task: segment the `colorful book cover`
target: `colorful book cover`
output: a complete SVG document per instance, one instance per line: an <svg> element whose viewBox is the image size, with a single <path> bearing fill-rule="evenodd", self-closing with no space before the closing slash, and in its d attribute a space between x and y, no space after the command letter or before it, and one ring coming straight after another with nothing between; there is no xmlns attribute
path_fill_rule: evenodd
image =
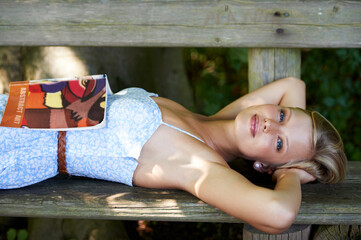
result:
<svg viewBox="0 0 361 240"><path fill-rule="evenodd" d="M89 76L58 79L34 80L23 82L12 82L10 85L9 97L0 126L8 127L21 128L57 130L78 130L101 127L105 123L106 101L108 85L106 75L93 75Z"/></svg>

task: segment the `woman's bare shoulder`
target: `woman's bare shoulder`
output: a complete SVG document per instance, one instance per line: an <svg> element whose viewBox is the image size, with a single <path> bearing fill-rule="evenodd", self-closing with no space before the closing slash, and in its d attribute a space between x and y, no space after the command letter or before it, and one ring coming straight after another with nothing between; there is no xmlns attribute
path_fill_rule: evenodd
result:
<svg viewBox="0 0 361 240"><path fill-rule="evenodd" d="M182 105L172 100L166 98L160 97L152 97L153 101L154 100L161 110L163 114L170 111L174 114L175 114L179 117L183 117L192 118L200 121L209 120L210 120L209 117L191 111L186 108ZM163 116L166 117L168 116Z"/></svg>
<svg viewBox="0 0 361 240"><path fill-rule="evenodd" d="M141 152L141 154L138 160L138 166L134 174L133 181L135 185L153 188L171 188L184 189L192 182L196 181L208 167L209 165L214 163L229 167L225 160L215 151L207 145L199 141L188 136L183 136L179 137L177 132L171 131L166 134L161 131L157 131L150 141L146 143ZM162 141L156 141L157 137L161 137L163 136L167 138ZM165 126L161 126L160 129L165 131L169 130Z"/></svg>

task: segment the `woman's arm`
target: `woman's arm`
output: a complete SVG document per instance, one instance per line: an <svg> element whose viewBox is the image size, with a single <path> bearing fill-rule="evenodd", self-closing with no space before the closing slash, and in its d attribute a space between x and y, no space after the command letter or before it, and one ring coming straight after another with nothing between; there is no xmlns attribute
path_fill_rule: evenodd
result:
<svg viewBox="0 0 361 240"><path fill-rule="evenodd" d="M203 171L203 175L189 185L187 190L202 200L246 222L263 231L270 233L279 233L285 231L293 222L298 212L301 201L301 190L300 175L294 170L284 171L277 176L277 183L274 190L259 187L253 184L237 172L223 165L216 163L210 163L202 167Z"/></svg>
<svg viewBox="0 0 361 240"><path fill-rule="evenodd" d="M240 111L244 109L254 105L273 104L284 106L293 107L299 107L305 109L306 105L305 87L305 83L301 80L291 77L278 80L264 86L254 91L243 96L235 101L231 103L209 118L216 120L229 119L234 119Z"/></svg>

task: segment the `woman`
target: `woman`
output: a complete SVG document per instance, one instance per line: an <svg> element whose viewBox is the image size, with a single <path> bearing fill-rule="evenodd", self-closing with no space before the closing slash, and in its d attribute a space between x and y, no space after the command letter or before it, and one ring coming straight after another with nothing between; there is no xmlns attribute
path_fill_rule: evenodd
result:
<svg viewBox="0 0 361 240"><path fill-rule="evenodd" d="M316 180L323 182L338 182L344 178L346 161L340 136L328 121L317 113L305 112L305 86L302 81L294 78L286 78L274 82L242 97L212 116L208 117L190 112L180 105L172 101L147 92L141 89L127 89L108 97L107 124L106 128L84 131L68 131L66 137L66 158L67 170L70 174L104 179L149 188L175 188L187 191L204 201L266 232L277 233L284 231L292 224L299 210L301 199L301 184ZM0 143L0 188L12 188L28 185L56 175L57 171L58 133L53 132L5 128L1 128ZM276 185L274 190L258 187L251 183L244 177L229 167L228 161L239 157L254 160L254 167L257 171L273 173ZM2 96L0 104L5 105L6 97Z"/></svg>

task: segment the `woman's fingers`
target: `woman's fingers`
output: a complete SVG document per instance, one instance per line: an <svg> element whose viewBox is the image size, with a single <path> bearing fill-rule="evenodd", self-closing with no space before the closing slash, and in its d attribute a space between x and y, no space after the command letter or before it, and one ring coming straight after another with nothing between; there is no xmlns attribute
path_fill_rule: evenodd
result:
<svg viewBox="0 0 361 240"><path fill-rule="evenodd" d="M291 173L296 173L299 177L301 183L303 184L317 180L316 179L314 176L302 169L294 168L289 168L287 169L278 169L274 171L273 175L273 179L276 180L284 174Z"/></svg>

